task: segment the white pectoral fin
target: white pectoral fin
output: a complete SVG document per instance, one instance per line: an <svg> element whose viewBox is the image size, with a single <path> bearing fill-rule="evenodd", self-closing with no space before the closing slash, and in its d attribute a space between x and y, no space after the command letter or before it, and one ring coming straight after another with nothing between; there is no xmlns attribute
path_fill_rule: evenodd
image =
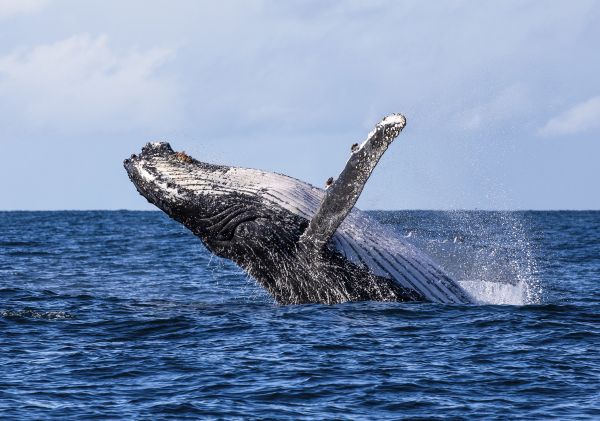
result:
<svg viewBox="0 0 600 421"><path fill-rule="evenodd" d="M406 118L400 114L391 114L379 122L361 145L353 148L353 152L341 174L326 191L325 196L320 206L300 240L301 245L311 248L321 248L326 244L355 205L369 177L382 156L392 142L400 133L406 125Z"/></svg>

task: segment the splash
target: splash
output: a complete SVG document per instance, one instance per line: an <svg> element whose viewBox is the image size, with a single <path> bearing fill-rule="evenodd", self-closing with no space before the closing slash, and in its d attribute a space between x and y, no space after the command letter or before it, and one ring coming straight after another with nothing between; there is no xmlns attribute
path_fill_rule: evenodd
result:
<svg viewBox="0 0 600 421"><path fill-rule="evenodd" d="M524 305L541 303L543 294L541 284L537 276L537 264L534 253L535 249L529 238L529 232L525 214L521 212L453 211L445 212L439 222L440 227L434 227L438 243L428 247L430 252L441 258L443 265L476 300L483 304L497 304Z"/></svg>
<svg viewBox="0 0 600 421"><path fill-rule="evenodd" d="M515 285L504 283L493 282L482 280L476 281L463 281L459 282L463 288L469 292L479 304L508 305L520 305L533 304L539 301L530 299L531 293L530 285L526 282L520 282Z"/></svg>

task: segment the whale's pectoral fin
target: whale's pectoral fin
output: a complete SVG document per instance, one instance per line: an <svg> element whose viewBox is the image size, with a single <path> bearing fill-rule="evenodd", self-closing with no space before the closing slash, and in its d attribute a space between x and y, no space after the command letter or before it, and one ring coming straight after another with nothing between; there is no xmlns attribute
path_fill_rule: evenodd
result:
<svg viewBox="0 0 600 421"><path fill-rule="evenodd" d="M402 114L392 114L383 119L368 136L362 145L353 145L352 154L340 176L327 188L325 196L318 210L310 222L306 230L300 238L300 244L309 248L322 248L334 234L336 230L352 209L359 197L369 177L383 154L391 143L399 134L405 126L406 120Z"/></svg>

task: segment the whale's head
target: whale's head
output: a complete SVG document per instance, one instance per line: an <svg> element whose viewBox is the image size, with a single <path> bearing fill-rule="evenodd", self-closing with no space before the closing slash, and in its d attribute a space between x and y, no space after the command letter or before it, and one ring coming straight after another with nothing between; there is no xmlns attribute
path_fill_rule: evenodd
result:
<svg viewBox="0 0 600 421"><path fill-rule="evenodd" d="M307 198L317 205L322 191L307 184L283 175L257 170L204 163L192 158L183 152L176 152L165 142L148 143L139 155L133 155L124 161L126 171L140 194L153 204L184 225L200 238L206 247L215 254L228 258L247 268L251 264L259 264L261 255L269 256L290 248L296 243L308 224L308 219L302 216L300 206L306 206ZM298 200L298 204L289 203Z"/></svg>

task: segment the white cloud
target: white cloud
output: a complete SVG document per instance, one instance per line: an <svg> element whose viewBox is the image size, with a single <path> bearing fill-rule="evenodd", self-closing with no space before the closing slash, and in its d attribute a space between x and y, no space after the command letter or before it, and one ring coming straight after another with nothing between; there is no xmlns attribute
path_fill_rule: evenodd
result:
<svg viewBox="0 0 600 421"><path fill-rule="evenodd" d="M0 58L0 95L3 99L2 110L3 118L18 129L51 129L60 132L104 131L123 130L142 127L151 128L167 127L178 119L180 104L177 86L173 80L159 72L159 68L172 56L172 51L157 48L142 52L130 51L120 54L109 46L107 36L93 37L86 35L78 35L55 43L15 52Z"/></svg>
<svg viewBox="0 0 600 421"><path fill-rule="evenodd" d="M548 121L539 131L540 134L546 136L576 134L596 128L600 128L600 96L597 96L576 105L564 112Z"/></svg>
<svg viewBox="0 0 600 421"><path fill-rule="evenodd" d="M29 14L37 12L41 10L48 2L47 0L0 0L0 19L8 18L13 16Z"/></svg>

